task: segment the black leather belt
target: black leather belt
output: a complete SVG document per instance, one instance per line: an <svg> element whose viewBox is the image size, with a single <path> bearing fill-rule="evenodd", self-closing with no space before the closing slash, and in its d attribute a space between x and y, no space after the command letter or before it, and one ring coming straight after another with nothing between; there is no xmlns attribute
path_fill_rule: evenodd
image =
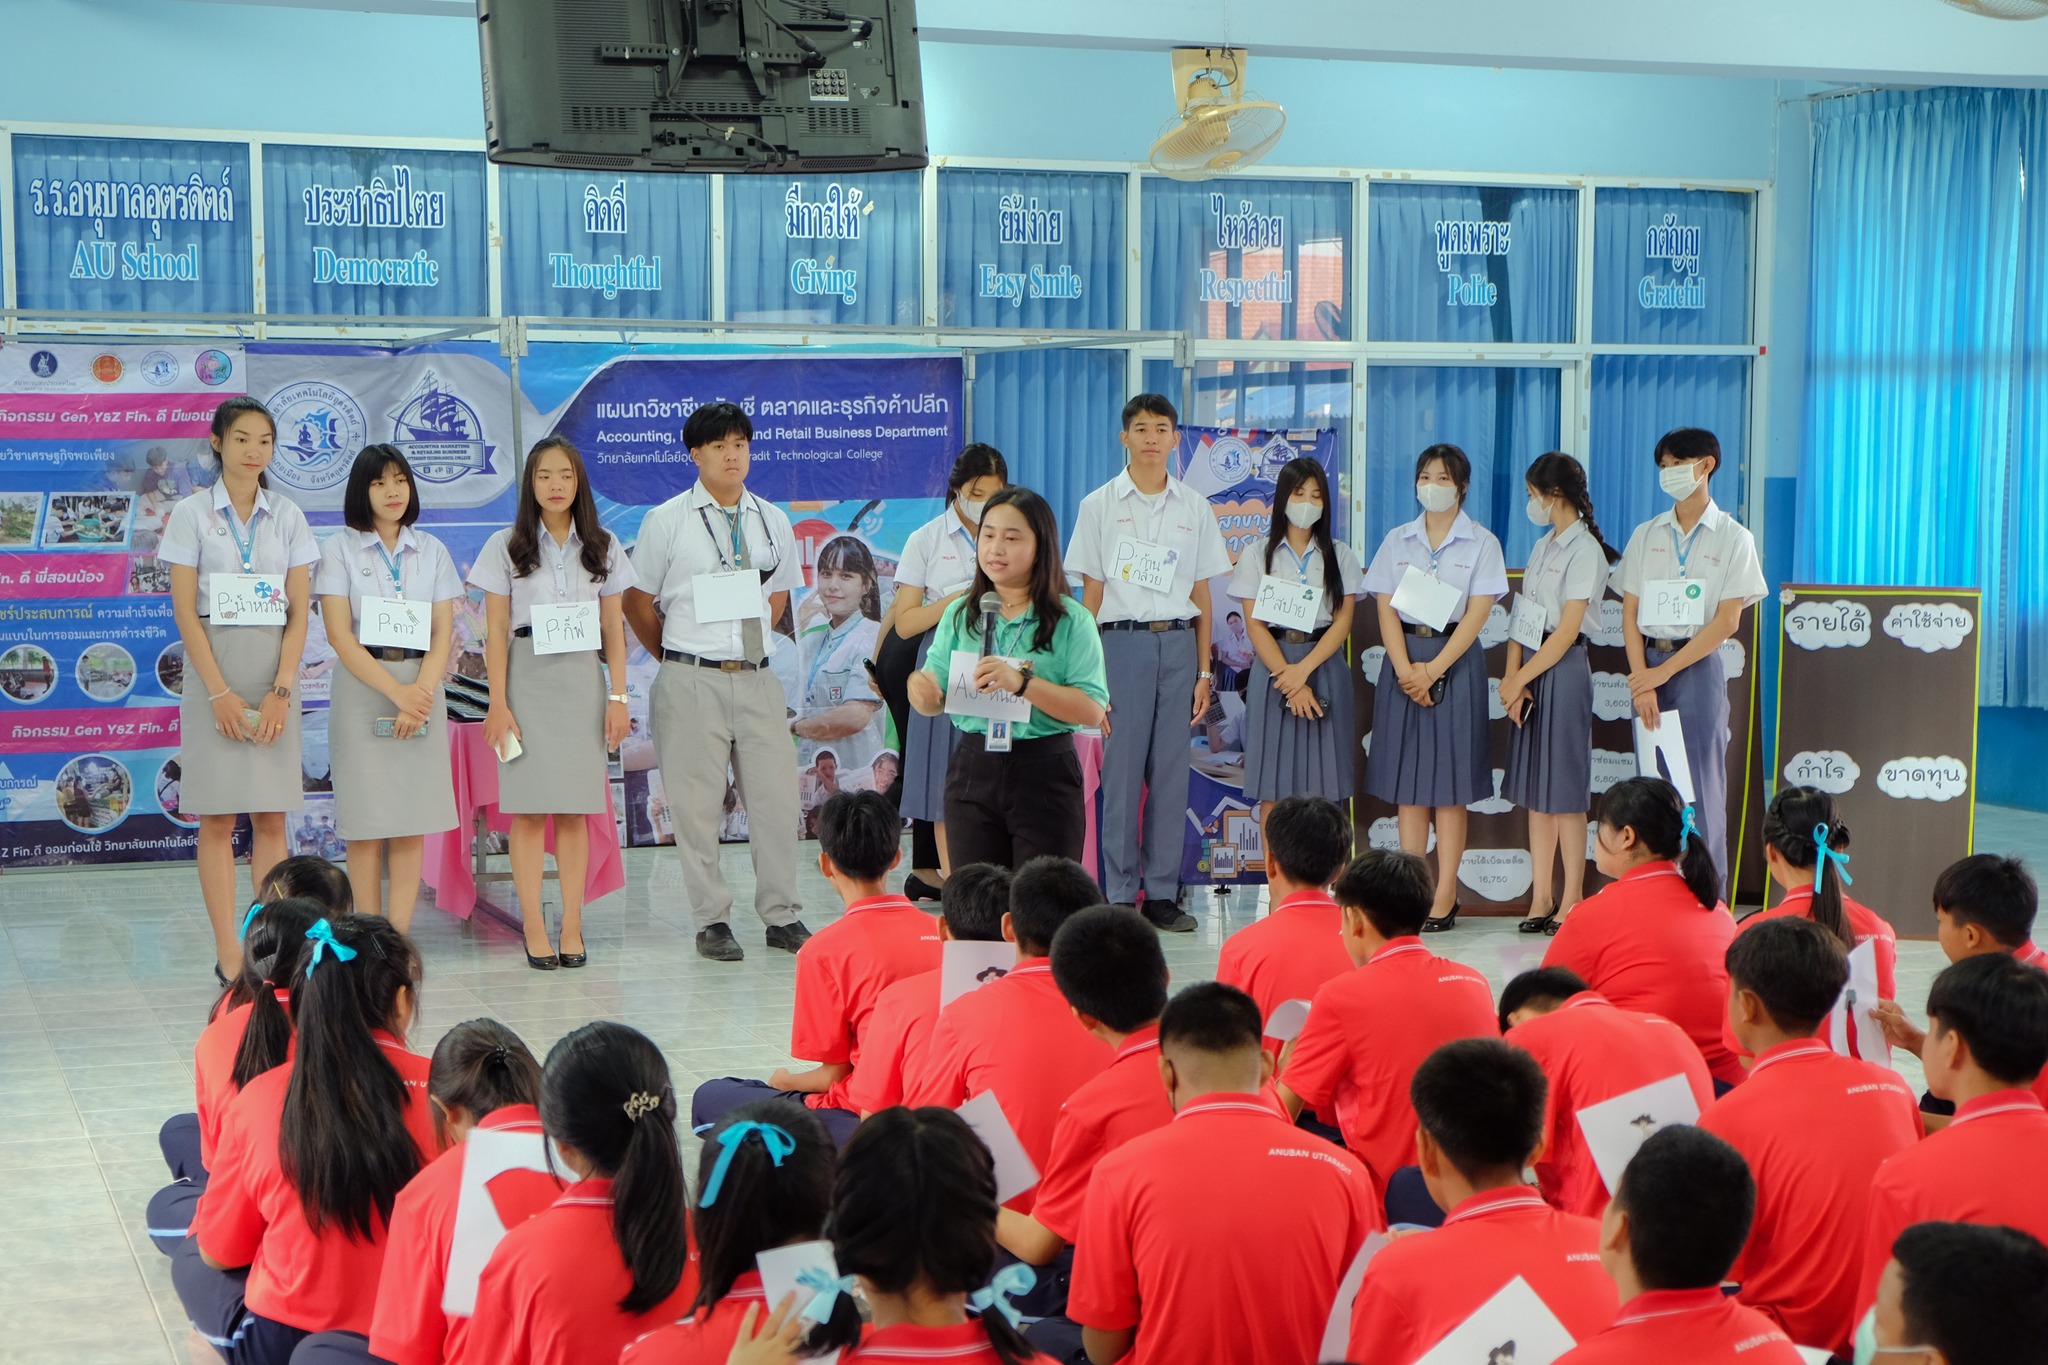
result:
<svg viewBox="0 0 2048 1365"><path fill-rule="evenodd" d="M765 664L742 660L723 660L707 658L685 652L663 649L662 654L663 662L676 662L694 665L703 668L729 672L752 672L764 668Z"/></svg>
<svg viewBox="0 0 2048 1365"><path fill-rule="evenodd" d="M1689 639L1646 638L1645 642L1648 647L1669 653L1676 653L1689 643Z"/></svg>
<svg viewBox="0 0 2048 1365"><path fill-rule="evenodd" d="M1403 622L1403 630L1405 634L1420 638L1441 638L1447 636L1449 632L1422 625Z"/></svg>
<svg viewBox="0 0 2048 1365"><path fill-rule="evenodd" d="M1103 632L1120 631L1161 633L1192 628L1192 621L1187 619L1175 619L1156 621L1120 621L1101 624L1099 628Z"/></svg>
<svg viewBox="0 0 2048 1365"><path fill-rule="evenodd" d="M1328 626L1309 632L1285 628L1272 631L1278 641L1289 644L1319 643L1327 632Z"/></svg>
<svg viewBox="0 0 2048 1365"><path fill-rule="evenodd" d="M389 663L425 658L425 650L391 647L368 647L369 652L373 658Z"/></svg>
<svg viewBox="0 0 2048 1365"><path fill-rule="evenodd" d="M511 633L514 638L530 638L532 634L532 627L528 625L513 628Z"/></svg>

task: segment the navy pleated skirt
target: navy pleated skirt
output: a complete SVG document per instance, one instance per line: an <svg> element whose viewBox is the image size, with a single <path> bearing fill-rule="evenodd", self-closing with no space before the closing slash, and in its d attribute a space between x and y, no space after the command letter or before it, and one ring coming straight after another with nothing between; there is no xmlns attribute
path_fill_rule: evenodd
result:
<svg viewBox="0 0 2048 1365"><path fill-rule="evenodd" d="M1320 719L1295 716L1272 683L1272 675L1263 660L1254 662L1247 690L1247 735L1245 744L1243 793L1247 800L1276 801L1292 795L1319 795L1340 803L1352 796L1355 735L1353 689L1346 660L1340 650L1316 669L1309 684L1325 712ZM1312 642L1282 643L1278 645L1289 663L1299 662L1317 646Z"/></svg>
<svg viewBox="0 0 2048 1365"><path fill-rule="evenodd" d="M1592 682L1586 647L1582 640L1532 683L1530 712L1522 725L1512 730L1502 796L1529 812L1548 814L1583 814L1591 808L1591 764Z"/></svg>
<svg viewBox="0 0 2048 1365"><path fill-rule="evenodd" d="M961 733L946 713L928 718L912 708L903 740L904 749L903 784L900 812L905 818L940 823L945 819L945 792L950 761ZM919 648L918 667L926 666L931 633L927 631Z"/></svg>
<svg viewBox="0 0 2048 1365"><path fill-rule="evenodd" d="M1446 691L1441 701L1430 707L1419 706L1400 689L1390 661L1384 664L1375 693L1374 717L1366 783L1367 795L1398 806L1464 806L1492 795L1491 754L1488 731L1488 681L1483 650L1475 641L1445 675ZM1420 664L1434 659L1448 645L1448 637L1428 638L1410 635L1405 641L1410 660Z"/></svg>

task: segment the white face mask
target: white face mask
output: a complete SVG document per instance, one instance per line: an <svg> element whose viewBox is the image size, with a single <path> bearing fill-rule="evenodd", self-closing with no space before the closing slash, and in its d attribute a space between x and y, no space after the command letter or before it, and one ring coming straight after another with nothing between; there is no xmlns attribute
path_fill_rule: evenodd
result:
<svg viewBox="0 0 2048 1365"><path fill-rule="evenodd" d="M1296 527L1304 529L1312 528L1321 518L1324 509L1320 503L1304 499L1291 501L1286 505L1285 513L1290 523Z"/></svg>
<svg viewBox="0 0 2048 1365"><path fill-rule="evenodd" d="M1458 496L1455 485L1418 482L1415 493L1425 511L1437 513L1448 512L1457 506Z"/></svg>
<svg viewBox="0 0 2048 1365"><path fill-rule="evenodd" d="M1659 481L1662 491L1675 500L1682 501L1696 490L1700 481L1696 475L1694 463L1689 461L1682 461L1660 469Z"/></svg>
<svg viewBox="0 0 2048 1365"><path fill-rule="evenodd" d="M1540 526L1549 525L1550 515L1546 501L1539 497L1531 496L1526 503L1525 511L1530 523Z"/></svg>
<svg viewBox="0 0 2048 1365"><path fill-rule="evenodd" d="M956 502L960 513L969 521L978 525L987 504L987 500L972 500L960 497Z"/></svg>

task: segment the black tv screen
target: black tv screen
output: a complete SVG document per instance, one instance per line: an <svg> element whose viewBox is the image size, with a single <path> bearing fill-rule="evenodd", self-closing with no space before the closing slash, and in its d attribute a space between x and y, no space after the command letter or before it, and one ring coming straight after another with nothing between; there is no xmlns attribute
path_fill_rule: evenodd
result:
<svg viewBox="0 0 2048 1365"><path fill-rule="evenodd" d="M928 162L913 0L478 0L488 147L490 159L506 164L643 171L720 172L872 171L921 168Z"/></svg>

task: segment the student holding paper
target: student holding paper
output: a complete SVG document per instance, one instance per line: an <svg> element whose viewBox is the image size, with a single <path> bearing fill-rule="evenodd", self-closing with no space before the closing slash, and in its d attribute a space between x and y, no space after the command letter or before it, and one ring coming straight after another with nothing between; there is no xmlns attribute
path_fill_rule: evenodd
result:
<svg viewBox="0 0 2048 1365"><path fill-rule="evenodd" d="M285 815L302 805L303 781L295 691L309 622L311 572L321 555L304 514L294 503L270 491L265 472L275 449L275 421L259 401L241 396L221 403L211 422L211 445L221 469L217 483L176 503L163 531L157 557L169 567L173 609L186 660L180 707L181 813L199 820L197 859L201 888L216 945L215 977L224 985L241 968L233 829L243 813L251 818L252 868L268 869L286 858Z"/></svg>
<svg viewBox="0 0 2048 1365"><path fill-rule="evenodd" d="M1230 593L1244 604L1255 655L1248 688L1243 792L1247 800L1259 800L1262 823L1280 798L1301 794L1345 801L1352 794L1354 738L1352 690L1345 650L1362 573L1354 550L1332 538L1334 504L1326 472L1318 461L1304 457L1289 461L1277 474L1269 534L1242 547L1230 583Z"/></svg>
<svg viewBox="0 0 2048 1365"><path fill-rule="evenodd" d="M1747 1082L1701 1114L1699 1126L1722 1137L1744 1155L1758 1188L1753 1229L1731 1274L1742 1301L1767 1314L1798 1344L1848 1355L1856 1319L1859 1266L1852 1257L1816 1254L1819 1249L1854 1246L1864 1231L1873 1181L1884 1162L1920 1142L1921 1127L1912 1092L1889 1067L1833 1053L1819 1033L1849 977L1846 953L1835 936L1811 921L1791 918L1769 921L1737 937L1726 956L1732 987L1730 1014L1737 1037L1755 1058Z"/></svg>
<svg viewBox="0 0 2048 1365"><path fill-rule="evenodd" d="M1433 905L1422 932L1442 932L1456 926L1458 872L1465 846L1468 805L1492 794L1491 747L1488 735L1488 677L1478 638L1495 600L1507 591L1504 557L1498 540L1466 514L1462 506L1472 478L1469 458L1453 444L1426 447L1416 461L1416 493L1424 514L1387 533L1365 574L1364 591L1375 596L1385 656L1375 694L1372 740L1365 786L1369 795L1398 806L1401 848L1419 856L1425 854L1434 818L1439 869Z"/></svg>
<svg viewBox="0 0 2048 1365"><path fill-rule="evenodd" d="M1678 712L1703 840L1723 881L1728 877L1726 751L1729 740L1727 685L1719 649L1738 629L1743 609L1763 598L1767 590L1752 534L1713 502L1708 483L1723 461L1715 434L1699 428L1677 428L1658 440L1655 455L1660 485L1676 506L1634 529L1614 577L1623 599L1624 640L1630 667L1629 685L1640 724L1655 730L1663 713Z"/></svg>
<svg viewBox="0 0 2048 1365"><path fill-rule="evenodd" d="M1350 859L1353 843L1351 820L1334 801L1318 796L1288 796L1270 806L1263 833L1271 912L1231 934L1222 945L1215 978L1245 991L1259 1006L1268 1029L1267 1046L1277 1057L1285 1040L1271 1033L1274 1012L1289 1001L1310 1002L1325 983L1354 970L1342 936L1343 913L1327 890Z"/></svg>
<svg viewBox="0 0 2048 1365"><path fill-rule="evenodd" d="M332 676L329 710L329 745L338 830L349 846L347 867L359 914L383 914L382 877L389 868L392 893L386 917L402 932L408 931L419 887L426 835L453 829L457 820L442 682L452 644L454 601L463 595L463 582L441 540L414 527L422 507L411 466L397 446L370 445L353 462L344 495L344 528L326 537L314 583L329 644L341 663Z"/></svg>
<svg viewBox="0 0 2048 1365"><path fill-rule="evenodd" d="M948 765L946 817L949 854L956 864L981 861L1012 868L1043 854L1079 861L1085 849L1083 781L1072 732L1101 723L1109 696L1101 639L1086 608L1067 596L1052 508L1036 492L1013 484L991 495L982 511L975 574L966 594L947 607L934 631L925 666L912 675L908 685L912 707L927 718L948 715L961 736ZM986 613L981 604L990 593L999 598L1000 610Z"/></svg>
<svg viewBox="0 0 2048 1365"><path fill-rule="evenodd" d="M1502 796L1528 811L1534 876L1530 911L1519 929L1526 933L1556 933L1558 918L1583 896L1586 815L1591 806L1592 677L1583 638L1599 628L1609 565L1620 556L1605 542L1596 523L1583 467L1569 455L1552 451L1533 462L1526 474L1528 519L1546 528L1530 552L1513 615L1500 696L1513 726ZM1551 899L1551 872L1562 851L1561 896Z"/></svg>
<svg viewBox="0 0 2048 1365"><path fill-rule="evenodd" d="M486 594L485 660L492 695L483 738L501 756L516 742L520 753L500 766L499 810L511 816L510 852L529 965L541 970L582 967L588 960L581 922L589 852L587 817L610 809L606 751L617 747L629 730L623 595L637 581L619 539L600 525L581 453L565 438L550 435L535 445L524 463L514 524L489 538L470 570L469 583ZM550 942L542 912L542 882L550 820L562 901L561 948ZM536 722L529 733L519 722L522 715Z"/></svg>

